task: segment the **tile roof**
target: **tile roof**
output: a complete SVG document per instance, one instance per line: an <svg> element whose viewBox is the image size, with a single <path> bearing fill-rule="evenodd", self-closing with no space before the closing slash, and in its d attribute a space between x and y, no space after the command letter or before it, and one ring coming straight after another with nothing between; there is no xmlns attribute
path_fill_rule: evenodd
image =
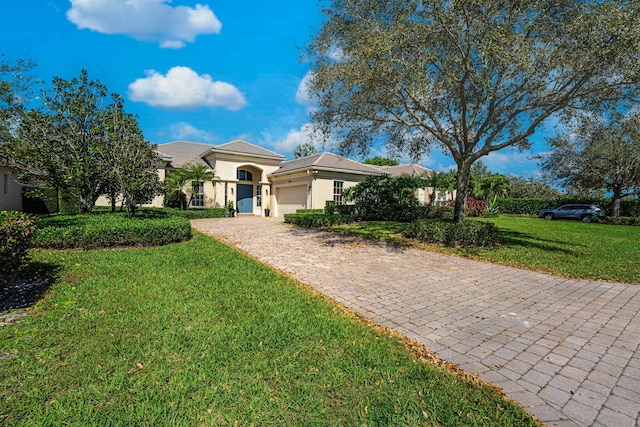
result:
<svg viewBox="0 0 640 427"><path fill-rule="evenodd" d="M254 155L256 156L274 158L284 160L285 156L263 148L242 140L236 140L213 147L206 151L217 152L236 153L241 154Z"/></svg>
<svg viewBox="0 0 640 427"><path fill-rule="evenodd" d="M363 174L380 174L385 172L373 166L367 165L327 152L321 153L282 163L279 169L271 174L273 176L306 169L314 169L335 170Z"/></svg>
<svg viewBox="0 0 640 427"><path fill-rule="evenodd" d="M203 159L202 155L207 151L215 146L211 144L207 144L184 141L178 141L169 143L161 144L157 145L157 150L162 153L172 158L171 166L177 168L181 167L187 163L202 164L209 166Z"/></svg>
<svg viewBox="0 0 640 427"><path fill-rule="evenodd" d="M426 168L417 162L416 164L409 164L393 166L378 166L379 169L394 176L401 176L405 175L416 176L422 176L426 174L430 174L431 170Z"/></svg>

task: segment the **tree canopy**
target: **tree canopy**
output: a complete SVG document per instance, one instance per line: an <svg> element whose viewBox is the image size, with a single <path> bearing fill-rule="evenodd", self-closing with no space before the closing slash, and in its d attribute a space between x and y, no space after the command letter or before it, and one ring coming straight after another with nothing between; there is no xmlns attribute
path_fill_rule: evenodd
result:
<svg viewBox="0 0 640 427"><path fill-rule="evenodd" d="M634 110L625 113L618 111L610 111L600 115L584 114L574 118L568 125L567 130L562 134L548 141L552 149L541 158L541 167L546 173L560 182L562 186L568 189L589 190L597 190L605 189L612 192L613 206L611 215L615 217L619 215L621 198L637 193L636 189L640 187L640 111Z"/></svg>
<svg viewBox="0 0 640 427"><path fill-rule="evenodd" d="M507 147L529 148L529 138L546 119L569 109L589 109L606 102L637 101L640 76L640 2L633 0L606 1L590 0L459 0L394 0L332 0L325 9L325 22L306 50L312 69L309 90L317 105L312 114L319 128L336 140L342 151L365 151L374 143L385 141L390 152L404 152L418 158L435 146L452 155L458 169L455 220L464 221L471 165L482 157Z"/></svg>
<svg viewBox="0 0 640 427"><path fill-rule="evenodd" d="M307 142L299 145L294 149L294 159L297 159L313 155L318 153L318 148L312 143Z"/></svg>
<svg viewBox="0 0 640 427"><path fill-rule="evenodd" d="M400 163L396 160L378 156L375 157L369 158L364 160L363 163L366 164L380 166L396 166Z"/></svg>
<svg viewBox="0 0 640 427"><path fill-rule="evenodd" d="M52 187L66 192L79 199L81 212L88 212L93 208L98 197L104 194L120 194L129 213L133 214L138 204L148 201L160 191L157 173L158 157L153 147L147 142L138 126L136 117L125 113L122 98L116 94L110 94L105 86L97 80L90 80L84 69L78 77L68 80L55 76L51 88L41 90L41 103L31 110L13 96L13 101L5 104L4 111L11 128L2 144L2 152L12 165L24 173L28 173Z"/></svg>

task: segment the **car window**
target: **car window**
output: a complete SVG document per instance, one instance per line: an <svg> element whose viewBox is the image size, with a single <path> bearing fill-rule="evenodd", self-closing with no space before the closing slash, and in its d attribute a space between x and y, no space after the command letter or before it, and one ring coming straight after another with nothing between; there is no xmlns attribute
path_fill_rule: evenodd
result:
<svg viewBox="0 0 640 427"><path fill-rule="evenodd" d="M571 210L575 209L575 207L571 205L566 205L568 206L564 206L559 209L561 210Z"/></svg>

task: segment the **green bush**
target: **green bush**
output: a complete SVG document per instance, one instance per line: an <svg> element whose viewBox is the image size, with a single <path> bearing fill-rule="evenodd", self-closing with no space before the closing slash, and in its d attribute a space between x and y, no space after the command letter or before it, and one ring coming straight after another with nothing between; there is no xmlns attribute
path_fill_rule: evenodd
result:
<svg viewBox="0 0 640 427"><path fill-rule="evenodd" d="M80 202L79 198L76 197L67 192L60 190L58 193L58 200L59 210L60 214L69 215L77 214L81 212Z"/></svg>
<svg viewBox="0 0 640 427"><path fill-rule="evenodd" d="M408 231L404 233L405 237L416 239L424 242L441 244L452 247L495 247L499 242L499 230L494 224L486 222L476 221L466 221L462 223L456 223L451 221L432 219L415 220Z"/></svg>
<svg viewBox="0 0 640 427"><path fill-rule="evenodd" d="M174 208L186 210L187 208L187 197L185 193L181 191L173 190L164 196L163 202L163 206L167 208Z"/></svg>
<svg viewBox="0 0 640 427"><path fill-rule="evenodd" d="M40 248L57 249L94 249L131 246L155 246L188 240L192 237L189 219L175 216L157 215L150 215L131 218L122 213L115 214L107 213L70 216L63 215L38 219L38 229L33 236L33 245Z"/></svg>
<svg viewBox="0 0 640 427"><path fill-rule="evenodd" d="M324 213L324 209L297 209L296 212L296 214L322 214Z"/></svg>
<svg viewBox="0 0 640 427"><path fill-rule="evenodd" d="M157 208L146 208L152 210L159 213L164 213L172 216L176 216L191 219L219 218L228 217L228 210L225 208L215 208L195 209L185 210L174 208L165 208L161 209Z"/></svg>
<svg viewBox="0 0 640 427"><path fill-rule="evenodd" d="M452 221L454 214L454 208L449 206L440 205L436 206L430 206L425 215L424 218L433 219L439 219Z"/></svg>
<svg viewBox="0 0 640 427"><path fill-rule="evenodd" d="M58 200L58 193L55 189L49 188L41 188L23 187L22 192L23 211L34 214L47 214L56 213L59 211Z"/></svg>
<svg viewBox="0 0 640 427"><path fill-rule="evenodd" d="M640 226L640 217L621 217L616 218L610 217L592 217L590 222L597 223L615 225Z"/></svg>
<svg viewBox="0 0 640 427"><path fill-rule="evenodd" d="M33 218L27 214L10 211L2 211L0 214L0 284L8 282L14 278L26 260L30 246L30 238L35 230L35 226Z"/></svg>
<svg viewBox="0 0 640 427"><path fill-rule="evenodd" d="M345 200L355 204L355 214L361 219L367 221L391 221L408 222L420 218L424 210L420 202L415 195L415 191L424 187L426 183L424 178L413 176L404 176L396 177L388 175L369 175L361 182L353 187L347 188L343 193ZM338 205L335 209L341 209Z"/></svg>
<svg viewBox="0 0 640 427"><path fill-rule="evenodd" d="M284 222L308 228L318 228L349 223L355 220L352 215L332 214L284 214Z"/></svg>

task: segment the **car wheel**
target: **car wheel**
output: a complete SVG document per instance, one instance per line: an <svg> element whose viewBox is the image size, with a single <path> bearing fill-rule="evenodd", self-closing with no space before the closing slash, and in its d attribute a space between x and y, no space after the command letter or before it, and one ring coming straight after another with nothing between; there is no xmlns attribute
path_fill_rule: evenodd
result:
<svg viewBox="0 0 640 427"><path fill-rule="evenodd" d="M543 218L545 219L543 220L549 221L553 219L554 217L552 213L546 213L547 214L544 214Z"/></svg>
<svg viewBox="0 0 640 427"><path fill-rule="evenodd" d="M582 222L585 223L589 223L591 220L591 216L589 215L583 215L581 218Z"/></svg>

